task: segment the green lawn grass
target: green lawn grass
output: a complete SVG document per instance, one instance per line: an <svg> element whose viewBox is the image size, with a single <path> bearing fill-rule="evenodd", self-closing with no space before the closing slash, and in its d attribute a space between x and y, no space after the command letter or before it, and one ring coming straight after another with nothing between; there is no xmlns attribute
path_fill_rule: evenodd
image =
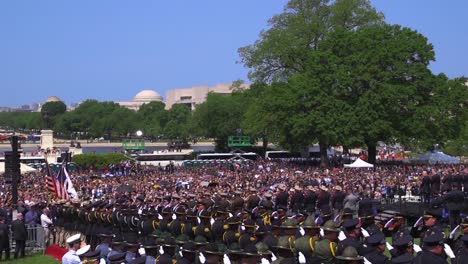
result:
<svg viewBox="0 0 468 264"><path fill-rule="evenodd" d="M60 263L60 262L53 258L49 256L40 254L35 254L35 255L24 257L26 258L16 259L12 259L8 261L3 261L0 263L11 264L56 264Z"/></svg>

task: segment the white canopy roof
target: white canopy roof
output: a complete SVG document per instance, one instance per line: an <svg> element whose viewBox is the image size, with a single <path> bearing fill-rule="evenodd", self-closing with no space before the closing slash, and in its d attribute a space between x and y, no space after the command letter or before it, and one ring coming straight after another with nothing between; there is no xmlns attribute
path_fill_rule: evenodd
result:
<svg viewBox="0 0 468 264"><path fill-rule="evenodd" d="M375 165L366 162L359 158L358 158L351 164L345 164L344 167L347 168L373 168L374 166Z"/></svg>
<svg viewBox="0 0 468 264"><path fill-rule="evenodd" d="M25 164L21 163L20 164L20 169L21 173L24 173L37 171L37 170ZM4 173L5 171L5 164L4 162L0 162L0 173Z"/></svg>

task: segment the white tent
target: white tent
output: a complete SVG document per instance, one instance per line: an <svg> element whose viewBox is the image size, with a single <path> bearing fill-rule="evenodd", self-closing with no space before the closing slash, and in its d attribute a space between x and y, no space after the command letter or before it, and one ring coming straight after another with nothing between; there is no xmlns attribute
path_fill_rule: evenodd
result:
<svg viewBox="0 0 468 264"><path fill-rule="evenodd" d="M20 164L20 169L21 173L24 173L37 171L36 169L29 166L25 164L21 163ZM0 162L0 174L5 172L5 164L4 162Z"/></svg>
<svg viewBox="0 0 468 264"><path fill-rule="evenodd" d="M359 158L358 158L351 164L345 164L344 167L347 168L373 168L374 166L375 165L366 162Z"/></svg>

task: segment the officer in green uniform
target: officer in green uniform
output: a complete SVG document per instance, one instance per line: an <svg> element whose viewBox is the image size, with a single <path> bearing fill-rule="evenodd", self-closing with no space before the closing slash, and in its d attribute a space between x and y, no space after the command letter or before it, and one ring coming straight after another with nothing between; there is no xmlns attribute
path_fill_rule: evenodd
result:
<svg viewBox="0 0 468 264"><path fill-rule="evenodd" d="M301 252L305 256L308 263L314 263L312 258L315 250L316 244L319 240L319 227L315 224L315 220L313 216L308 216L301 226L304 231L304 235L300 237L295 240L295 247L296 251Z"/></svg>
<svg viewBox="0 0 468 264"><path fill-rule="evenodd" d="M337 255L338 246L337 246L338 234L340 230L334 221L330 220L324 224L322 228L324 232L324 237L316 244L315 251L315 257L317 257L321 263L328 264L335 263L335 259Z"/></svg>

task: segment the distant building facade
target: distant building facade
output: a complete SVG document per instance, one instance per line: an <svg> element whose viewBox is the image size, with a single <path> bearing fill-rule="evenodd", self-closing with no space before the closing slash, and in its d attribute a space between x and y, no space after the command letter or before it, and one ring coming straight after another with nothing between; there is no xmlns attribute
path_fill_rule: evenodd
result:
<svg viewBox="0 0 468 264"><path fill-rule="evenodd" d="M188 106L191 110L195 109L197 105L202 103L206 100L207 96L210 92L221 94L229 94L232 92L231 87L232 83L222 83L214 86L203 85L201 86L196 86L189 88L183 88L167 90L166 93L166 109L170 109L174 104L183 104ZM244 88L249 88L249 85L244 85Z"/></svg>

